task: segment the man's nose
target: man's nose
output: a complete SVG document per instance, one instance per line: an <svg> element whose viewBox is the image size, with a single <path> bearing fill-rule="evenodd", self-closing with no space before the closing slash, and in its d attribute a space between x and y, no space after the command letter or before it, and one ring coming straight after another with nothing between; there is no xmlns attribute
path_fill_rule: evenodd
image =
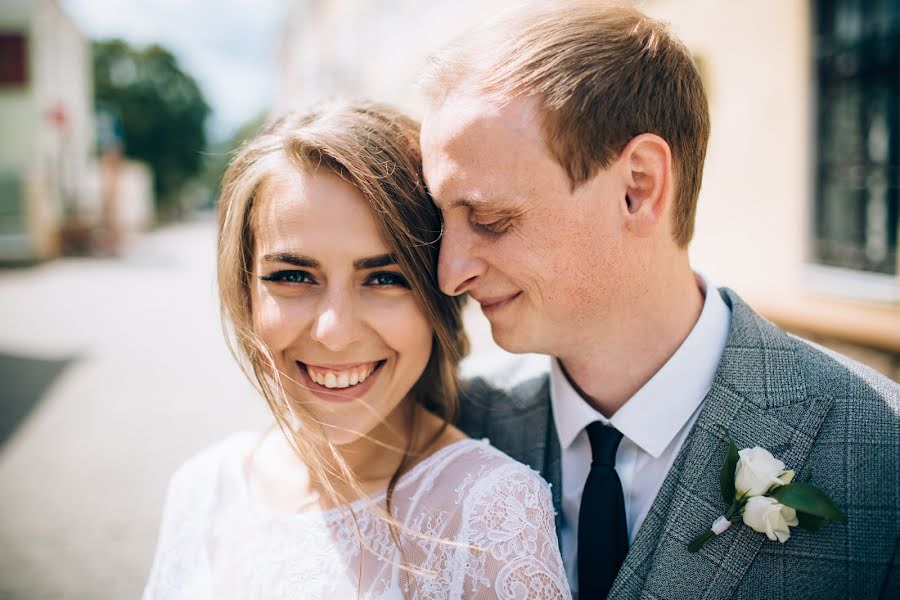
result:
<svg viewBox="0 0 900 600"><path fill-rule="evenodd" d="M350 291L335 291L327 294L319 304L317 313L311 329L311 335L314 340L334 352L340 352L361 339L364 326L359 315L359 309Z"/></svg>
<svg viewBox="0 0 900 600"><path fill-rule="evenodd" d="M486 265L484 261L475 251L471 232L466 231L466 225L445 223L440 249L438 267L438 275L440 287L445 294L453 296L462 294L470 290L477 280L486 271Z"/></svg>

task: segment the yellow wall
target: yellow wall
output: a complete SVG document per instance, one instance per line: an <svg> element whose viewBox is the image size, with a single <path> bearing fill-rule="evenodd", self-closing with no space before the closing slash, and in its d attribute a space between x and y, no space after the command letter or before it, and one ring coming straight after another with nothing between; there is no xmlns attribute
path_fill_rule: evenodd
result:
<svg viewBox="0 0 900 600"><path fill-rule="evenodd" d="M714 280L753 295L795 288L802 279L810 227L812 157L810 39L808 3L796 0L760 0L752 2L701 0L658 0L645 4L648 13L671 23L673 30L700 59L710 98L712 130L697 220L697 233L690 252L696 268L707 272Z"/></svg>

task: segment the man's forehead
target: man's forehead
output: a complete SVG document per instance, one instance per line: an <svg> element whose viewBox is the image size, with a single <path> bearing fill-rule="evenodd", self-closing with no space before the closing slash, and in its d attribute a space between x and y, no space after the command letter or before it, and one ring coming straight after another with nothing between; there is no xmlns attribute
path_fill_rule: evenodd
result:
<svg viewBox="0 0 900 600"><path fill-rule="evenodd" d="M433 151L436 146L453 146L462 145L474 138L482 138L478 143L483 143L483 138L493 138L500 140L518 139L532 143L544 143L536 99L530 98L518 98L511 100L499 100L483 94L459 93L451 93L446 96L442 103L427 113L422 126L422 138L423 146L430 146Z"/></svg>
<svg viewBox="0 0 900 600"><path fill-rule="evenodd" d="M506 205L528 195L528 190L545 177L544 169L557 165L544 140L537 116L537 102L532 99L524 98L502 103L486 97L457 95L448 97L442 105L426 117L422 132L422 153L425 178L436 204L444 211L458 206L475 207L485 211L496 205Z"/></svg>

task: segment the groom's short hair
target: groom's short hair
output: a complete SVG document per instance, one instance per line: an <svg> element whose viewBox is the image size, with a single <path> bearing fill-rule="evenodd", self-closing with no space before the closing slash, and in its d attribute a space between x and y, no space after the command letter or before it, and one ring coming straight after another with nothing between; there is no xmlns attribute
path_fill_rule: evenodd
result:
<svg viewBox="0 0 900 600"><path fill-rule="evenodd" d="M648 17L626 2L576 1L531 4L501 15L468 33L432 57L420 83L432 103L439 104L452 92L487 94L503 101L519 96L533 96L539 98L543 130L550 151L566 171L574 189L613 162L632 138L643 133L654 133L666 140L672 150L675 187L672 216L673 236L678 244L686 247L692 236L710 126L707 100L701 78L688 49L661 23Z"/></svg>

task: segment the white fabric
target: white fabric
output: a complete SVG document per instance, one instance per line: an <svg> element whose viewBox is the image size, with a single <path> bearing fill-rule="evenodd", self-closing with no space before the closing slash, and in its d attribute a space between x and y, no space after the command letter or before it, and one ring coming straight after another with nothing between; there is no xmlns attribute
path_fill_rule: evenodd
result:
<svg viewBox="0 0 900 600"><path fill-rule="evenodd" d="M384 507L384 493L352 504L364 548L346 508L284 515L268 511L248 495L244 464L259 434L238 434L196 456L179 469L170 483L155 561L143 596L145 600L204 599L226 600L353 599L570 598L554 527L554 515L549 488L539 475L482 441L466 440L451 444L422 461L400 479L394 494L394 517L419 535L400 532L407 566L418 572L411 576L397 565L402 560L385 522L376 515L372 504Z"/></svg>
<svg viewBox="0 0 900 600"><path fill-rule="evenodd" d="M577 595L577 535L582 491L590 469L591 449L585 427L596 420L613 426L623 434L616 458L616 470L622 483L629 540L633 541L678 453L699 414L702 403L711 386L728 338L731 314L714 285L698 274L698 285L706 295L699 319L680 347L655 375L609 419L591 407L572 386L556 360L551 361L551 399L555 423L562 450L562 502L563 522L560 532L562 555L573 594Z"/></svg>

